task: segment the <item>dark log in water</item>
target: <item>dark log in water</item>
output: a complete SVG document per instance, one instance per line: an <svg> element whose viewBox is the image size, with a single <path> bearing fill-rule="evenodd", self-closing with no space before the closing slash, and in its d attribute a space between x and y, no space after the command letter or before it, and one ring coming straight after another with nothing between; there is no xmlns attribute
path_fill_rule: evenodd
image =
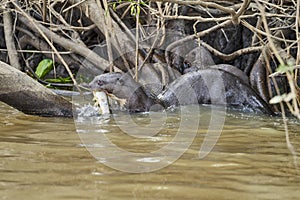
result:
<svg viewBox="0 0 300 200"><path fill-rule="evenodd" d="M57 95L33 79L28 76L24 73L19 71L6 63L0 62L0 100L13 107L27 114L39 115L44 116L72 117L72 104L63 98Z"/></svg>

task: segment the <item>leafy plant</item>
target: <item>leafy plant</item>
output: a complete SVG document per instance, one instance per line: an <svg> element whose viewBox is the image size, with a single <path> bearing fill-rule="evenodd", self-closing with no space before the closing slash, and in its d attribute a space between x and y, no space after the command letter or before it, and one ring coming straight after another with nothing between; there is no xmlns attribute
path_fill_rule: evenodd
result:
<svg viewBox="0 0 300 200"><path fill-rule="evenodd" d="M40 79L43 79L45 76L46 75L53 69L53 61L50 59L44 59L38 64L38 68L37 66L35 73Z"/></svg>
<svg viewBox="0 0 300 200"><path fill-rule="evenodd" d="M57 77L59 78L51 79L45 79L45 81L52 83L73 83L72 79L70 78L72 77L61 78L63 77Z"/></svg>
<svg viewBox="0 0 300 200"><path fill-rule="evenodd" d="M146 6L146 3L144 1L130 0L118 0L118 1L113 3L112 6L113 9L116 10L117 6L120 4L128 2L131 4L127 7L130 8L130 14L133 16L137 16L135 15L140 14L141 8L141 6Z"/></svg>
<svg viewBox="0 0 300 200"><path fill-rule="evenodd" d="M283 102L285 103L292 114L300 119L300 108L299 88L295 80L298 78L296 74L295 76L295 70L299 67L293 66L293 64L292 63L288 63L284 65L279 65L279 66L274 74L274 75L279 74L285 74L289 83L290 91L289 93L280 94L270 99L269 103L271 104L275 104Z"/></svg>

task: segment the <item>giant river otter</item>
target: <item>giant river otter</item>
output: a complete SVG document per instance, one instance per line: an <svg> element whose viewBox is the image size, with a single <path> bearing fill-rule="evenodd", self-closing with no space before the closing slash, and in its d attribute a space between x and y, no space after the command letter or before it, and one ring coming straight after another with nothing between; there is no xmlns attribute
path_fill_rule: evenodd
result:
<svg viewBox="0 0 300 200"><path fill-rule="evenodd" d="M193 104L213 104L226 105L243 108L249 111L260 112L268 114L273 114L273 113L268 104L261 98L255 92L247 83L231 73L216 69L207 69L205 70L200 70L188 73L181 76L174 81L154 99L146 95L142 85L133 80L133 79L130 75L117 73L103 74L95 77L94 79L89 85L92 90L104 90L110 93L112 93L119 98L126 99L126 103L125 107L130 111L135 112L149 111L151 107L157 102L164 107Z"/></svg>
<svg viewBox="0 0 300 200"><path fill-rule="evenodd" d="M199 70L185 74L170 84L168 88L161 93L158 98L164 107L168 107L174 105L202 104L208 104L227 105L244 109L249 111L266 113L267 114L273 114L273 113L268 104L243 80L232 74L225 71L211 68L213 69Z"/></svg>
<svg viewBox="0 0 300 200"><path fill-rule="evenodd" d="M146 95L140 84L133 80L133 79L129 74L113 73L106 73L95 77L89 85L92 91L105 91L113 94L117 97L121 99L126 99L125 108L132 112L140 112L149 111L150 107L154 104L153 100Z"/></svg>

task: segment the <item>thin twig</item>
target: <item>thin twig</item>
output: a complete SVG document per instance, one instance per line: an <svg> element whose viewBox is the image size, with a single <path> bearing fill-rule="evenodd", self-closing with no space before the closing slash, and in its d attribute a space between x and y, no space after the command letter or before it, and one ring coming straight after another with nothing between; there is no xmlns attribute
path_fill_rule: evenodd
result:
<svg viewBox="0 0 300 200"><path fill-rule="evenodd" d="M138 83L138 77L139 79L138 75L139 63L139 27L140 13L139 9L138 9L140 5L140 0L137 1L137 5L136 10L137 8L136 15L136 28L135 32L136 30L135 45L135 79Z"/></svg>
<svg viewBox="0 0 300 200"><path fill-rule="evenodd" d="M8 53L9 61L10 61L10 65L16 68L17 69L21 70L21 66L19 62L18 54L16 50L16 46L15 46L13 30L12 25L12 21L10 12L6 12L8 11L4 12L3 13L4 32L5 37L6 45Z"/></svg>
<svg viewBox="0 0 300 200"><path fill-rule="evenodd" d="M192 35L187 36L168 45L165 51L166 57L165 55L167 63L170 63L170 61L168 57L168 52L170 52L177 46L184 44L184 43L200 37L202 37L207 34L208 34L213 31L218 30L220 28L222 28L231 24L232 24L232 21L230 20L226 20L228 21L225 21L208 29L205 30Z"/></svg>
<svg viewBox="0 0 300 200"><path fill-rule="evenodd" d="M104 24L105 22L104 30L106 42L107 48L108 57L109 63L109 68L111 73L113 70L113 59L112 48L111 35L115 34L113 33L112 22L110 14L108 7L107 1L105 0L103 0L104 7L104 11L102 8L101 4L99 0L96 0L97 4L97 5L99 8L100 15L104 16L105 19ZM102 12L105 11L105 13Z"/></svg>
<svg viewBox="0 0 300 200"><path fill-rule="evenodd" d="M157 0L155 1L162 2L167 2L174 3L182 5L200 5L204 7L211 7L220 10L224 11L226 13L230 14L232 16L236 15L236 13L234 9L222 6L216 3L211 2L199 1L194 1L172 0Z"/></svg>

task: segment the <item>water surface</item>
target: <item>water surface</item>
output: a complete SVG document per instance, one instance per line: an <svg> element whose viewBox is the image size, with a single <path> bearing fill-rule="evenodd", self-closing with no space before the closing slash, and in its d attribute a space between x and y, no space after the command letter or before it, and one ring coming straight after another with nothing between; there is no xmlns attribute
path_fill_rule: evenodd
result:
<svg viewBox="0 0 300 200"><path fill-rule="evenodd" d="M296 155L292 155L286 145L285 134L281 119L269 119L265 117L256 117L235 113L227 114L225 123L221 135L212 151L203 159L199 159L199 149L207 132L207 127L210 117L204 113L196 135L191 146L177 161L170 165L154 172L137 174L124 172L113 169L105 165L93 157L85 147L76 131L74 119L54 118L48 118L25 115L1 103L0 110L0 199L127 199L300 199L300 180L298 162L300 146L299 124L295 120L289 124L290 140L296 151ZM162 130L158 133L147 138L139 138L131 136L119 129L114 120L109 119L102 123L97 130L96 134L104 134L118 146L132 152L141 153L158 150L173 139L180 125L176 111L169 115ZM133 115L133 120L141 125L149 123L149 115ZM82 131L94 129L87 123L86 126L76 127ZM126 123L126 115L119 114L119 122L125 117L123 122ZM199 116L199 113L191 113L191 117ZM101 145L101 141L95 141L95 146ZM138 162L156 162L145 159ZM181 149L173 149L175 153Z"/></svg>

